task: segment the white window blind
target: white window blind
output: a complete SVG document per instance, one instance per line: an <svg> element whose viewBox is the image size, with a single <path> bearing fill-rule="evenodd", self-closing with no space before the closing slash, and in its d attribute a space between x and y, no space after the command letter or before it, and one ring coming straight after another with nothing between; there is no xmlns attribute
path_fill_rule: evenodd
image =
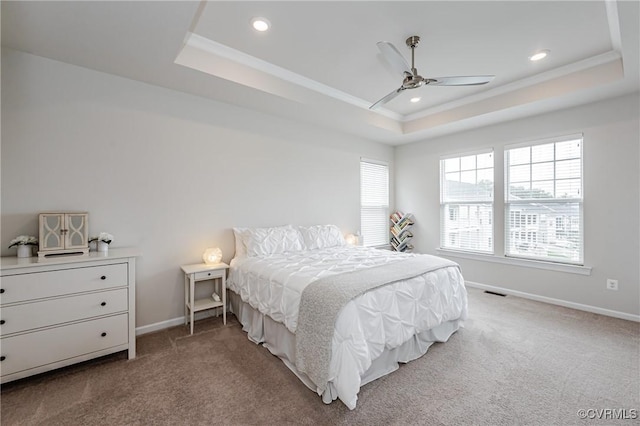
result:
<svg viewBox="0 0 640 426"><path fill-rule="evenodd" d="M361 223L362 243L366 246L373 246L389 244L389 170L388 165L367 160L361 160L360 166L361 174Z"/></svg>
<svg viewBox="0 0 640 426"><path fill-rule="evenodd" d="M494 163L493 151L489 151L448 158L441 158L440 165L440 191L441 195L440 238L442 248L484 253L493 253L493 179Z"/></svg>
<svg viewBox="0 0 640 426"><path fill-rule="evenodd" d="M549 141L541 141L524 145L505 147L505 223L506 255L509 256L573 264L583 264L583 201L582 178L582 135L577 135Z"/></svg>

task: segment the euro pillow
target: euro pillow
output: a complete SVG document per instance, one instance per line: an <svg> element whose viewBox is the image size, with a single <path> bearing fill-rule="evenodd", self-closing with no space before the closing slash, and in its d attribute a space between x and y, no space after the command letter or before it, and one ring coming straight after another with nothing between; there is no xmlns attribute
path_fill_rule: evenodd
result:
<svg viewBox="0 0 640 426"><path fill-rule="evenodd" d="M346 242L339 228L334 225L313 225L315 226L301 227L298 228L303 239L305 249L310 250L334 247L346 245Z"/></svg>
<svg viewBox="0 0 640 426"><path fill-rule="evenodd" d="M294 251L300 251L303 249L301 236L299 231L290 225L285 226L268 228L249 228L241 234L246 248L246 252L247 256L263 256L272 254L276 254Z"/></svg>

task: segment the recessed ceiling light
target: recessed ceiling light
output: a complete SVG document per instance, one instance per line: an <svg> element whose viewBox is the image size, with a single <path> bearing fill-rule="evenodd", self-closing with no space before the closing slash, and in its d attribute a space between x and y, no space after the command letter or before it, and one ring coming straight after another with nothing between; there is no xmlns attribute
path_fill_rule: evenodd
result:
<svg viewBox="0 0 640 426"><path fill-rule="evenodd" d="M549 55L550 51L546 49L537 52L529 57L529 60L532 61L538 61L543 59Z"/></svg>
<svg viewBox="0 0 640 426"><path fill-rule="evenodd" d="M421 97L414 97L410 99L410 102L415 103L419 102L421 99Z"/></svg>
<svg viewBox="0 0 640 426"><path fill-rule="evenodd" d="M256 30L262 32L267 31L270 27L270 22L265 18L260 17L256 17L251 20L252 27Z"/></svg>

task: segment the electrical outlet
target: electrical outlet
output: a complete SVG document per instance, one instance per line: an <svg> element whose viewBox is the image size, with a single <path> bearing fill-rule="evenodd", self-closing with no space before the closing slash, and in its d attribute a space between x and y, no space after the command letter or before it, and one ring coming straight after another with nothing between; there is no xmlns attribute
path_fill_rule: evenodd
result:
<svg viewBox="0 0 640 426"><path fill-rule="evenodd" d="M607 279L606 286L607 289L617 291L618 289L618 280L611 279Z"/></svg>

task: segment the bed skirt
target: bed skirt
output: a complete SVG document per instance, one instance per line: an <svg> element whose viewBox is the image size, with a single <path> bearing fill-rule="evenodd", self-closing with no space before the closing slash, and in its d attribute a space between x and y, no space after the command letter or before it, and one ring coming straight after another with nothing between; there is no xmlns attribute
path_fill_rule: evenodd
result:
<svg viewBox="0 0 640 426"><path fill-rule="evenodd" d="M282 324L261 313L243 301L238 294L230 290L229 294L230 308L242 325L250 340L258 344L262 343L272 354L280 358L285 364L307 387L321 396L324 403L328 404L338 398L338 392L331 381L323 392L319 392L316 386L307 375L298 371L294 365L296 344L295 340L296 336L292 333ZM392 349L385 349L379 357L375 359L361 377L361 386L392 372L399 368L399 363L406 363L423 356L434 342L446 342L452 334L461 327L461 320L453 320L441 324L433 329L417 334L400 346Z"/></svg>

